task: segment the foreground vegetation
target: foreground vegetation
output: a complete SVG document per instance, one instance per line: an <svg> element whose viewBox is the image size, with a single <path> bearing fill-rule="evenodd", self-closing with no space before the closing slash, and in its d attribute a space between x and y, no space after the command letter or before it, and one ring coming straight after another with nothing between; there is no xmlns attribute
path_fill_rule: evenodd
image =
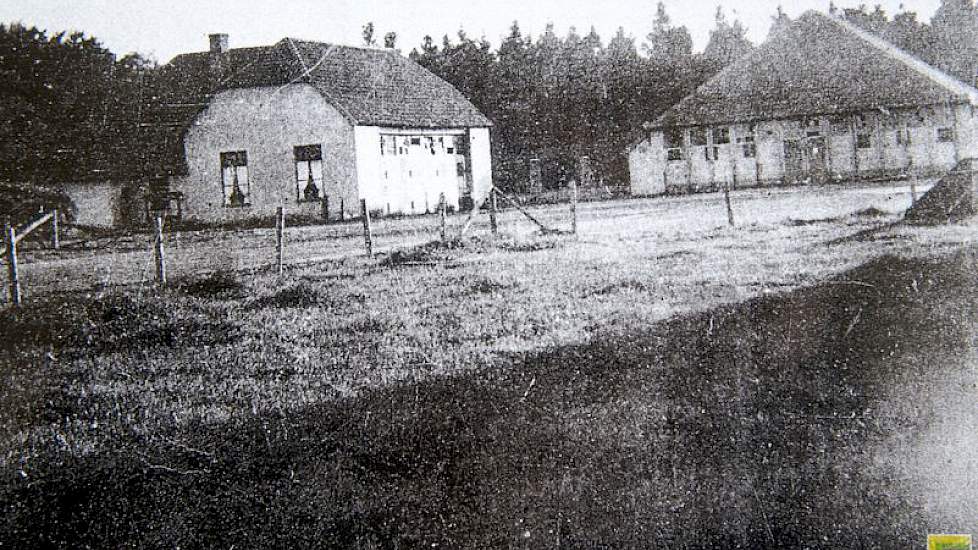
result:
<svg viewBox="0 0 978 550"><path fill-rule="evenodd" d="M349 259L294 269L281 278L256 270L182 279L164 292L143 288L52 296L0 317L5 342L0 356L4 517L0 541L12 547L134 546L139 547L600 547L904 547L918 545L928 531L974 532L975 396L976 249L967 245L974 227L922 228L892 227L893 211L860 209L844 216L672 231L630 231L631 240L613 238L586 224L590 237L485 238L397 251L379 259Z"/></svg>

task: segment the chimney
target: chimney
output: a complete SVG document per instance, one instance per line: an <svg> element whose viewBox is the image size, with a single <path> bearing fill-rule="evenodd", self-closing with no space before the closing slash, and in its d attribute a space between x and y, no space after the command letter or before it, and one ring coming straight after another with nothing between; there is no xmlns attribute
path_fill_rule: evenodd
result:
<svg viewBox="0 0 978 550"><path fill-rule="evenodd" d="M222 54L227 52L229 48L228 47L229 41L228 34L218 33L218 34L209 34L210 49L210 53L215 54Z"/></svg>

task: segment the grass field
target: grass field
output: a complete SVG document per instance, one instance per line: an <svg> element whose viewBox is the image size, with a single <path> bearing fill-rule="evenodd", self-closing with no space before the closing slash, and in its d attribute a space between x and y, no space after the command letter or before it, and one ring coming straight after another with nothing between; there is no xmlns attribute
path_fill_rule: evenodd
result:
<svg viewBox="0 0 978 550"><path fill-rule="evenodd" d="M23 311L2 313L4 344L0 359L4 520L0 524L0 546L25 547L643 548L908 547L922 544L928 532L978 532L978 427L975 323L978 303L974 225L911 228L896 223L910 201L906 188L820 189L739 192L733 196L738 227L727 227L723 203L716 195L581 205L580 236L539 237L513 211L502 214L503 236L485 234L448 246L430 243L434 219L386 220L378 235L383 253L372 259L357 256L357 237L340 226L297 229L289 242L294 266L282 278L266 272L255 250L268 232L192 233L171 236L176 284L162 292L140 284L146 251L138 239L34 256L26 265L32 297ZM566 208L548 207L533 211L552 225L567 225Z"/></svg>

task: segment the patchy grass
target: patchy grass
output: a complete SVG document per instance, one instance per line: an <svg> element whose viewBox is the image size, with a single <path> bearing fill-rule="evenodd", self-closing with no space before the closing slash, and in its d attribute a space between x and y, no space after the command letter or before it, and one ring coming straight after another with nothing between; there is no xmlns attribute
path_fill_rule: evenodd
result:
<svg viewBox="0 0 978 550"><path fill-rule="evenodd" d="M0 349L0 448L3 464L1 542L12 547L118 546L353 547L636 547L688 543L691 533L702 547L911 547L932 524L974 532L974 492L968 492L973 450L975 419L957 405L975 399L974 372L975 252L958 252L973 239L973 229L878 228L879 220L854 218L816 225L785 225L781 219L735 227L669 226L638 234L628 221L587 222L582 239L525 236L403 249L432 264L422 269L398 269L387 259L348 258L289 270L285 277L242 269L162 291L135 288L30 301L23 311L0 316L5 345ZM872 227L875 239L839 240Z"/></svg>

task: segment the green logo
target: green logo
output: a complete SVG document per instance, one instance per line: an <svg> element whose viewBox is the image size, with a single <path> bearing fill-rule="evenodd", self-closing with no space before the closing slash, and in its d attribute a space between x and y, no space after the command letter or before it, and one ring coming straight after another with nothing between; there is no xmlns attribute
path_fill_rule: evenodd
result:
<svg viewBox="0 0 978 550"><path fill-rule="evenodd" d="M930 534L928 537L928 550L972 550L972 535L948 534Z"/></svg>

